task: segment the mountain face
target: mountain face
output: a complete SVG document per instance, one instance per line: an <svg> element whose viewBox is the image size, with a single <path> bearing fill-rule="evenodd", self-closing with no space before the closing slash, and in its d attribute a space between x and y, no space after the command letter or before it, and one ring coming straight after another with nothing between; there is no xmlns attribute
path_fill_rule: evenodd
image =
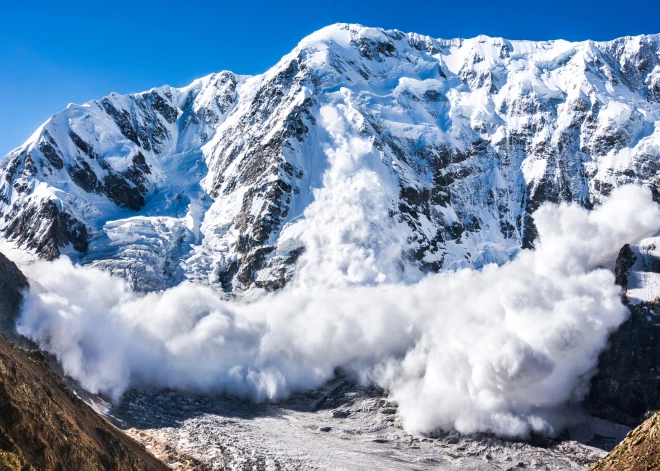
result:
<svg viewBox="0 0 660 471"><path fill-rule="evenodd" d="M10 339L15 343L21 344L19 335L15 331L15 322L19 315L22 298L22 291L28 289L29 285L27 279L14 263L9 260L0 252L0 333Z"/></svg>
<svg viewBox="0 0 660 471"><path fill-rule="evenodd" d="M254 288L279 289L293 277L294 266L306 247L336 245L346 248L332 254L320 252L345 282L376 283L415 279L425 272L507 262L520 248L533 247L536 234L530 215L542 202L574 201L588 208L608 197L613 187L632 182L648 187L660 199L658 174L660 145L660 35L629 37L607 42L515 41L487 37L447 40L338 23L310 35L264 75L250 77L224 72L204 77L183 88L162 87L132 95L113 95L81 105L73 105L49 119L27 142L0 160L0 235L13 246L51 260L64 253L83 263L91 263L127 278L140 290L162 289L188 278L234 292ZM382 269L393 252L404 260L395 271Z"/></svg>

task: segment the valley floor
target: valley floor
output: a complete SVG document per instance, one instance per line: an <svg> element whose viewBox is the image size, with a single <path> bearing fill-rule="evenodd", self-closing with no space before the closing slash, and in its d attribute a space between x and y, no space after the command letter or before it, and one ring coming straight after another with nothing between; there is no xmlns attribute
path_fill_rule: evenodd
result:
<svg viewBox="0 0 660 471"><path fill-rule="evenodd" d="M505 470L531 469L550 470L585 470L623 438L629 429L596 419L574 434L584 443L573 440L541 440L531 443L504 440L485 435L462 436L455 432L426 437L411 435L403 431L396 415L396 405L388 402L380 389L358 386L339 377L319 390L294 396L284 404L255 404L224 396L185 396L175 393L145 393L129 392L120 403L108 412L112 420L171 467L180 470L296 470L300 469L337 470Z"/></svg>

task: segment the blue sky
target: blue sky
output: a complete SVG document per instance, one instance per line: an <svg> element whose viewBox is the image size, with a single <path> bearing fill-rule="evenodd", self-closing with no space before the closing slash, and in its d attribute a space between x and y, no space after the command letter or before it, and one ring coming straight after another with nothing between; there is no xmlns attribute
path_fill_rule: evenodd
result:
<svg viewBox="0 0 660 471"><path fill-rule="evenodd" d="M471 37L481 34L516 39L612 39L620 36L660 32L660 7L658 0L612 1L553 0L547 2L491 0L457 0L446 2L425 0L381 1L338 0L318 1L264 1L236 0L225 2L116 0L111 2L70 0L65 2L35 0L30 2L4 2L0 14L0 156L22 143L47 118L71 102L81 103L113 92L130 93L165 84L182 86L203 75L225 69L244 74L255 74L265 71L309 33L331 23L350 22L416 32L444 38Z"/></svg>

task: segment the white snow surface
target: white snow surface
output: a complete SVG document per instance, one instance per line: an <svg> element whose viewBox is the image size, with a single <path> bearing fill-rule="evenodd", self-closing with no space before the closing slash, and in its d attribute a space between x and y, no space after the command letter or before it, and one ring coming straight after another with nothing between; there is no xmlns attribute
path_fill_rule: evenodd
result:
<svg viewBox="0 0 660 471"><path fill-rule="evenodd" d="M653 188L660 149L660 107L654 98L660 35L628 37L608 42L516 41L486 37L445 40L358 25L336 24L312 34L263 75L249 77L223 72L204 77L183 88L162 87L134 95L113 95L81 105L71 105L48 120L27 142L0 160L0 226L4 246L34 254L40 249L7 230L13 220L48 199L87 228L89 243L86 252L64 243L58 250L80 263L95 265L127 278L137 290L159 290L189 280L235 292L279 288L292 277L301 247L324 260L328 273L304 275L315 283L373 284L418 281L424 272L505 263L532 237L527 215L544 200L599 204L616 187L630 182ZM136 210L119 207L103 190L86 191L72 179L70 168L85 162L97 176L129 172L138 153L146 160L144 205ZM138 136L131 139L108 111L109 104L129 121ZM51 141L63 165L52 164L43 145ZM93 158L73 142L72 131L93 149ZM32 232L46 238L52 225L44 223ZM342 252L326 249L349 238ZM300 271L310 261L302 257Z"/></svg>

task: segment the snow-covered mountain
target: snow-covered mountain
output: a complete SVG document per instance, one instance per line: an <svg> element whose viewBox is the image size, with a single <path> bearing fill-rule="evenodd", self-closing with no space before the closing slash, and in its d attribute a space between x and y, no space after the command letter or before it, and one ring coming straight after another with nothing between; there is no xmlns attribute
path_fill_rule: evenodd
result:
<svg viewBox="0 0 660 471"><path fill-rule="evenodd" d="M83 105L71 105L48 120L27 142L0 160L0 234L8 245L51 259L64 253L81 262L95 264L130 279L138 290L162 289L188 278L236 292L250 288L279 289L293 276L296 264L311 278L319 264L300 255L311 245L326 271L321 276L325 283L377 283L418 279L424 272L506 262L522 247L532 247L536 233L530 215L543 201L575 201L588 208L606 198L614 187L631 182L649 187L658 198L660 142L660 35L628 37L607 42L515 41L486 37L446 40L339 23L312 34L262 76L246 77L227 72L210 75L179 89L166 86L133 95L112 95Z"/></svg>

